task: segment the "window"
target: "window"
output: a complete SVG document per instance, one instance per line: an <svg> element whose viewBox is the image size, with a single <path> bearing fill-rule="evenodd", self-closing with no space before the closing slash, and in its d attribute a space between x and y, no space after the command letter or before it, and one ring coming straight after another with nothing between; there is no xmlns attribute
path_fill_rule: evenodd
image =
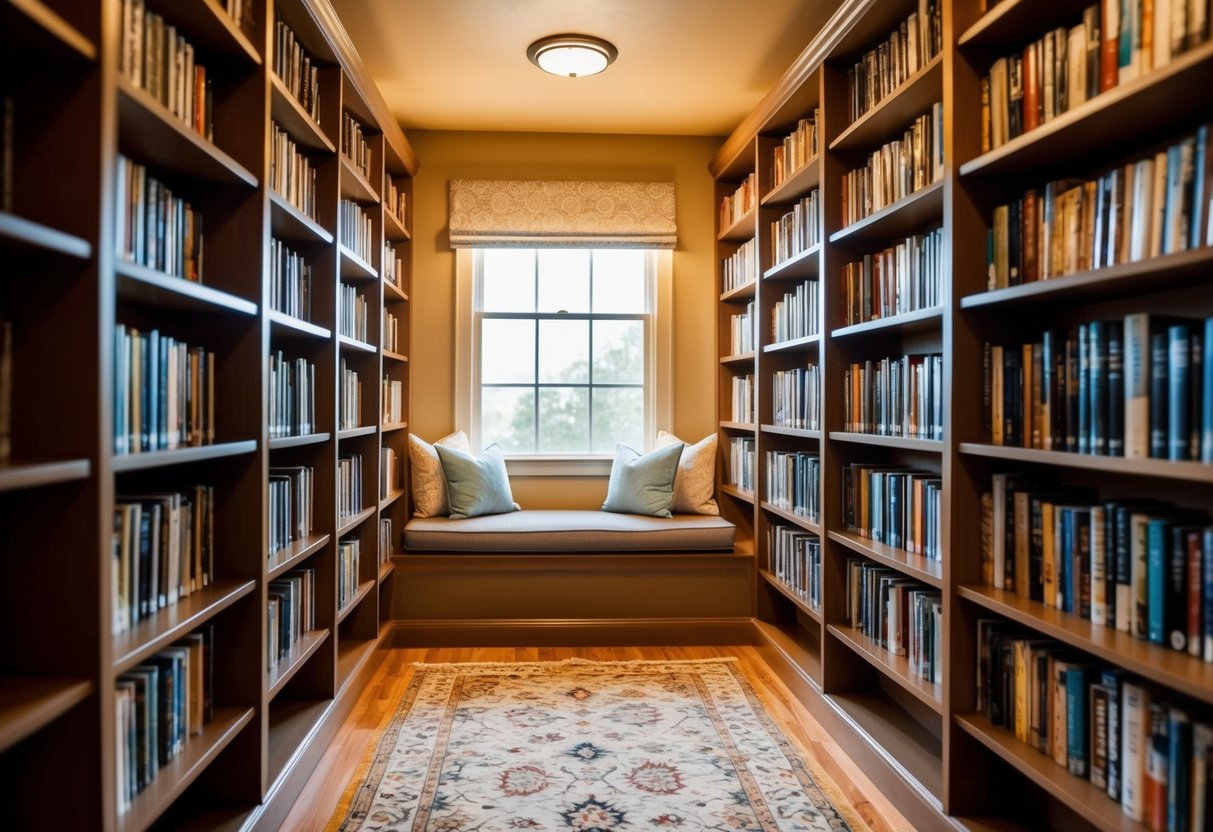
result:
<svg viewBox="0 0 1213 832"><path fill-rule="evenodd" d="M662 273L668 271L669 252L633 249L482 248L470 250L470 268L459 272L471 271L468 320L466 382L470 388L466 408L470 435L480 448L496 441L511 458L543 460L612 456L619 441L641 450L651 445L664 397L657 394L657 379L668 374L658 371L660 334L657 319Z"/></svg>

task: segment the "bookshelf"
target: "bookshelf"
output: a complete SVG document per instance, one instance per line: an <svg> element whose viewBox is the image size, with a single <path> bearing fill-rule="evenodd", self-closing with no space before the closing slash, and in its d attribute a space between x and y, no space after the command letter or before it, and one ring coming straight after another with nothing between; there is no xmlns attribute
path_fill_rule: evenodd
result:
<svg viewBox="0 0 1213 832"><path fill-rule="evenodd" d="M1090 2L940 0L939 48L856 113L847 73L919 7L917 2L840 3L834 18L721 148L709 167L718 184L717 205L756 171L758 209L718 220L718 338L722 508L736 516L756 548L756 640L766 659L916 828L1145 830L1151 826L1124 813L1120 803L992 721L978 705L979 622L998 621L1010 631L1147 681L1158 698L1207 723L1213 713L1213 664L1022 594L990 585L983 571L983 498L996 474L1013 474L1042 488L1080 489L1105 501L1143 497L1206 513L1213 509L1211 465L1197 461L1094 455L1028 445L997 444L984 418L985 343L1019 345L1048 329L1071 332L1089 320L1116 321L1138 312L1203 319L1213 315L1209 289L1210 246L1202 245L1092 267L1089 261L1058 276L995 288L988 280L987 243L999 207L1057 179L1086 180L1163 152L1213 118L1213 110L1188 93L1213 79L1213 40L1195 38L1166 62L1094 95L996 147L983 151L982 80L999 58L1018 53L1050 30L1078 28ZM916 353L942 354L942 433L935 435L887 429L861 433L845 414L856 364ZM851 622L848 583L855 561L939 596L937 683ZM936 103L943 102L942 170L907 194L847 223L843 219L844 176ZM924 471L939 485L938 558L863 532L843 489L856 475L878 476L886 489L902 469ZM846 265L938 228L939 289L905 306L851 318L856 296ZM773 528L819 536L821 605L814 606L776 574ZM820 424L809 430L773 412L777 374L810 362L821 365ZM820 335L779 343L764 328L788 288L805 280L820 280ZM819 243L776 263L767 226L815 186L820 192ZM815 115L821 147L806 169L775 185L771 154L801 119ZM795 512L779 493L787 457L819 457L820 469L804 482L819 509L814 517ZM754 493L729 485L729 439L753 436L757 468ZM751 234L758 240L756 289L725 285L725 261ZM733 349L733 316L752 301L757 325L754 357ZM732 390L734 377L754 374L755 423L735 417Z"/></svg>
<svg viewBox="0 0 1213 832"><path fill-rule="evenodd" d="M120 1L13 0L0 6L0 62L7 71L14 166L0 206L0 320L11 322L11 455L0 461L0 520L7 531L0 552L10 584L0 595L0 620L16 633L55 614L35 638L10 640L0 651L0 766L12 823L32 827L121 830L157 828L277 828L384 647L393 544L406 510L398 488L379 507L380 443L407 449L408 266L411 214L382 202L383 181L408 194L418 161L325 0L207 0L155 5L209 79L211 124L202 123L206 87L195 86L197 124L172 109L129 64ZM213 371L201 360L200 410L176 413L189 425L214 401L213 433L186 434L178 446L152 438L141 452L116 450L114 409L124 382L115 335L119 326L172 338L214 354ZM116 726L131 678L196 634L209 652L211 714L140 790L118 794L124 769ZM178 277L170 253L189 259L189 246L166 247L160 263L128 258L115 232L127 226L116 193L134 193L118 155L142 167L200 218L205 250L200 282ZM179 576L166 548L149 607L128 615L122 559L143 554L144 532L115 520L115 508L144 505L149 524L179 517L192 543ZM267 612L282 582L305 571L314 591L315 619L270 669ZM270 554L272 472L311 469L311 528ZM283 130L316 173L313 204L293 202L271 185L271 122ZM276 70L277 20L289 27L315 66L319 108L306 107ZM310 417L283 429L270 411L268 355L278 353L309 368L291 412ZM342 280L356 280L370 310L365 341L338 334L338 289ZM339 360L351 361L361 375L361 421L353 431L339 430ZM338 516L338 462L347 451L361 454L362 505L352 516ZM338 539L360 542L357 592L337 609ZM359 254L341 244L340 199L355 200L368 222ZM404 409L381 433L381 373L404 380ZM355 114L370 149L354 165L343 153L340 130L344 113ZM398 335L385 363L379 334L383 310L391 308ZM47 771L71 779L73 800L57 799ZM387 285L380 260L386 242L393 246L393 272L405 277ZM172 410L152 407L149 395L139 418L159 414L161 434ZM380 537L379 515L398 519L396 532ZM48 546L68 559L27 556ZM171 217L188 229L185 210Z"/></svg>

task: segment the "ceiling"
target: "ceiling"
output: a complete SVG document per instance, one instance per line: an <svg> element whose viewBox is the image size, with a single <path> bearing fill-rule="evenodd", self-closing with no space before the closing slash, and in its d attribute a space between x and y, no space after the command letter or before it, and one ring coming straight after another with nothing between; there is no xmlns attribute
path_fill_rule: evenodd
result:
<svg viewBox="0 0 1213 832"><path fill-rule="evenodd" d="M405 129L725 135L762 99L822 26L838 0L331 0L389 107ZM539 37L569 32L593 34L616 44L619 59L601 75L576 79L548 76L527 61L526 47Z"/></svg>

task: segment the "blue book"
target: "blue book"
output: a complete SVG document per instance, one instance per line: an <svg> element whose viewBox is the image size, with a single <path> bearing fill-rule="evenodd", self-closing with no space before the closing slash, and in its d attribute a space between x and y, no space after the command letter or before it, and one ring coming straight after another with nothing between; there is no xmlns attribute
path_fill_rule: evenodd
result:
<svg viewBox="0 0 1213 832"><path fill-rule="evenodd" d="M1204 186L1206 179L1206 167L1209 163L1206 150L1208 140L1209 124L1202 124L1196 131L1193 182L1193 195L1191 213L1191 222L1188 237L1188 248L1196 248L1202 244L1205 219L1205 203L1209 196L1204 193Z"/></svg>
<svg viewBox="0 0 1213 832"><path fill-rule="evenodd" d="M1089 748L1089 732L1088 711L1090 678L1094 671L1092 665L1074 664L1066 672L1066 717L1068 769L1070 773L1083 778L1087 778L1090 757Z"/></svg>
<svg viewBox="0 0 1213 832"><path fill-rule="evenodd" d="M1170 386L1168 373L1169 365L1169 337L1165 330L1151 332L1149 337L1150 353L1149 416L1149 458L1164 459L1168 458L1169 398Z"/></svg>
<svg viewBox="0 0 1213 832"><path fill-rule="evenodd" d="M1191 401L1190 354L1191 346L1189 328L1186 324L1176 324L1168 327L1168 359L1167 378L1168 382L1167 429L1168 460L1190 460L1190 431Z"/></svg>
<svg viewBox="0 0 1213 832"><path fill-rule="evenodd" d="M1098 320L1088 323L1089 376L1088 393L1090 399L1088 407L1088 417L1090 424L1089 452L1098 455L1108 454L1107 425L1107 406L1109 391L1106 372L1108 357L1107 325L1104 321Z"/></svg>
<svg viewBox="0 0 1213 832"><path fill-rule="evenodd" d="M1172 830L1188 830L1190 823L1190 802L1191 796L1190 781L1193 747L1193 727L1188 715L1173 706L1169 711L1168 732L1170 743L1167 788L1167 829Z"/></svg>
<svg viewBox="0 0 1213 832"><path fill-rule="evenodd" d="M1171 519L1154 517L1149 520L1147 528L1147 608L1148 622L1147 635L1150 642L1157 644L1165 644L1165 604L1166 572L1169 563Z"/></svg>
<svg viewBox="0 0 1213 832"><path fill-rule="evenodd" d="M1078 452L1084 454L1092 453L1091 387L1091 369L1090 324L1084 323L1078 327L1078 413Z"/></svg>
<svg viewBox="0 0 1213 832"><path fill-rule="evenodd" d="M1061 520L1062 532L1059 549L1054 557L1060 557L1061 577L1061 584L1063 597L1061 609L1066 612L1073 612L1075 607L1074 602L1073 548L1073 508L1057 508L1061 513Z"/></svg>
<svg viewBox="0 0 1213 832"><path fill-rule="evenodd" d="M1181 154L1181 146L1177 144L1167 148L1167 175L1164 214L1162 229L1161 252L1166 254L1181 250L1176 232L1179 228L1177 213L1181 208L1183 178Z"/></svg>
<svg viewBox="0 0 1213 832"><path fill-rule="evenodd" d="M1205 319L1204 328L1201 369L1202 373L1202 423L1199 428L1202 434L1200 460L1205 463L1213 463L1213 317Z"/></svg>

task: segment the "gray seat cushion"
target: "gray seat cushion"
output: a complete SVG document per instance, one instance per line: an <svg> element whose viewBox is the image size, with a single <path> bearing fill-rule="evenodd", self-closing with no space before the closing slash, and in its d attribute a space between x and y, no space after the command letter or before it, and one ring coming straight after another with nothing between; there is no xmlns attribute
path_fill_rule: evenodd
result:
<svg viewBox="0 0 1213 832"><path fill-rule="evenodd" d="M407 523L404 533L405 548L416 551L508 552L595 552L732 550L736 528L722 517L701 515L675 515L672 519L589 510L527 510L516 512L454 520L445 517L413 518Z"/></svg>

